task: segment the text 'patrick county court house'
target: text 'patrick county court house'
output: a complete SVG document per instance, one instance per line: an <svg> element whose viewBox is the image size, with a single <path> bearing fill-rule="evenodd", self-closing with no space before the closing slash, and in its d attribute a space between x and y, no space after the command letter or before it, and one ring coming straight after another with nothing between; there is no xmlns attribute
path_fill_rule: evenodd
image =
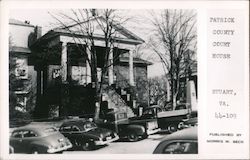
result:
<svg viewBox="0 0 250 160"><path fill-rule="evenodd" d="M42 27L30 25L28 21L22 22L17 20L9 19L10 35L10 54L15 60L16 64L15 73L18 79L24 82L23 87L17 88L15 92L18 98L18 102L23 106L19 110L26 112L32 110L41 117L59 116L61 106L66 96L68 96L67 109L67 115L76 115L93 114L95 110L94 105L94 94L93 85L91 81L91 74L90 67L85 58L79 52L78 44L73 40L73 36L68 30L61 28L57 28L49 31L42 36ZM112 48L111 58L113 62L109 68L106 77L106 86L103 93L101 107L102 112L108 112L110 109L116 112L127 112L129 116L133 116L136 109L139 105L148 104L149 95L147 81L147 67L153 63L133 56L136 46L145 42L143 40L122 26L115 38L119 43L118 47ZM94 38L96 39L95 45L97 53L97 66L102 67L104 58L102 53L104 49L103 36L97 33ZM66 78L62 75L63 64L67 66L66 73L70 79ZM65 84L67 80L68 94L61 91ZM29 104L26 100L32 98ZM85 35L78 34L80 37ZM130 90L133 85L133 91ZM75 25L70 26L75 28Z"/></svg>

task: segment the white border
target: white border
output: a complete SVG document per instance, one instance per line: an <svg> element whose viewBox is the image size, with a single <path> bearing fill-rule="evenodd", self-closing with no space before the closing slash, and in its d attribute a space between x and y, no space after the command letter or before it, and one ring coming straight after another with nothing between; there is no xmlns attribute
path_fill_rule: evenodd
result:
<svg viewBox="0 0 250 160"><path fill-rule="evenodd" d="M0 139L1 145L0 158L7 159L62 159L117 159L174 159L198 159L221 158L225 159L240 158L245 158L250 155L242 155L242 157L234 157L226 155L219 156L217 155L206 155L206 147L202 144L205 128L202 124L207 124L206 120L201 117L206 114L206 91L206 73L207 69L206 62L206 33L204 28L206 28L206 9L244 9L249 16L249 1L173 1L101 1L75 1L71 2L61 1L11 1L7 2L5 1L0 3L1 40L0 47L1 48L0 61L1 77L0 82L1 94L0 101L1 135ZM167 8L184 9L197 9L198 13L198 83L199 89L198 93L200 109L199 110L199 127L198 131L199 141L199 155L161 155L139 154L109 154L87 155L82 154L80 155L41 155L37 156L17 154L13 155L8 155L8 140L7 136L9 135L8 116L8 53L8 28L8 13L9 9L16 9L20 8L25 9L40 9L45 8L50 9L79 8L80 5L83 8L107 8L130 9L163 9ZM245 36L245 48L246 53L249 53L249 37ZM248 55L246 54L246 59L245 63L246 67L245 74L249 75ZM245 92L248 93L249 89L249 80L247 76L245 83L246 88ZM248 101L249 94L247 94L245 100L245 104L249 106L249 99ZM247 36L250 32L247 30L249 26L247 24L246 29ZM246 21L250 21L246 17ZM246 130L249 131L249 126Z"/></svg>

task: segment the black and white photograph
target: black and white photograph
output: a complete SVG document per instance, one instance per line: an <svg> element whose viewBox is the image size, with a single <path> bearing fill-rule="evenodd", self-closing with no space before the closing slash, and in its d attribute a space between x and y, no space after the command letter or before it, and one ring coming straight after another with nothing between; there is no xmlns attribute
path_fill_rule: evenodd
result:
<svg viewBox="0 0 250 160"><path fill-rule="evenodd" d="M208 159L249 159L250 99L249 84L249 0L236 1L222 0L160 0L156 1L148 0L74 0L70 1L64 0L0 0L0 145L0 160L7 160L113 160L120 159L125 160Z"/></svg>
<svg viewBox="0 0 250 160"><path fill-rule="evenodd" d="M152 10L146 9L141 10L131 9L100 9L81 8L77 9L12 9L9 13L9 132L9 154L49 154L53 153L70 154L198 154L197 109L198 87L197 82L197 14L195 9L156 9Z"/></svg>
<svg viewBox="0 0 250 160"><path fill-rule="evenodd" d="M197 116L197 30L196 26L197 16L195 10L179 9L141 10L99 9L29 10L16 9L10 11L9 28L9 127L10 131L9 144L9 153L14 154L20 153L29 154L44 154L51 153L74 154L135 154L139 153L148 154L198 154L197 127L198 123Z"/></svg>

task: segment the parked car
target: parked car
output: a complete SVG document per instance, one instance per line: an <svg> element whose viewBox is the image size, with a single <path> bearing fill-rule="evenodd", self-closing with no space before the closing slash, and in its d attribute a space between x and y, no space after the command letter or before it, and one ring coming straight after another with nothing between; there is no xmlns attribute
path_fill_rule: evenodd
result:
<svg viewBox="0 0 250 160"><path fill-rule="evenodd" d="M192 128L187 128L176 132L166 136L158 145L155 149L153 153L154 154L197 154L198 152L197 131L197 127L190 127Z"/></svg>
<svg viewBox="0 0 250 160"><path fill-rule="evenodd" d="M119 136L114 132L108 129L101 128L97 127L95 123L85 119L76 119L74 120L70 120L63 123L60 127L59 131L71 141L74 147L79 149L79 148L83 150L89 150L93 149L97 146L102 146L110 143L119 139Z"/></svg>
<svg viewBox="0 0 250 160"><path fill-rule="evenodd" d="M156 118L158 113L165 111L160 107L158 105L154 105L146 108L145 107L142 114L141 117L146 118Z"/></svg>
<svg viewBox="0 0 250 160"><path fill-rule="evenodd" d="M192 112L188 118L187 119L183 119L181 123L180 122L178 128L181 129L187 128L195 126L198 126L198 121L197 112Z"/></svg>
<svg viewBox="0 0 250 160"><path fill-rule="evenodd" d="M68 149L72 147L72 145L70 141L54 128L50 126L46 125L33 126L31 124L30 126L26 126L15 129L12 133L10 137L10 144L13 149L15 153L45 153L52 153L61 152Z"/></svg>
<svg viewBox="0 0 250 160"><path fill-rule="evenodd" d="M139 117L134 117L128 118L126 112L120 112L114 113L116 112L111 112L105 115L105 120L98 122L98 125L104 128L107 128L112 130L118 133L119 137L123 139L126 139L131 142L139 141L140 140L146 138L150 135L156 133L161 130L158 127L157 120L155 119L143 119Z"/></svg>
<svg viewBox="0 0 250 160"><path fill-rule="evenodd" d="M182 129L195 126L198 126L198 121L197 117L192 117L194 118L190 118L182 121L184 122L180 123L178 127L180 128L178 129Z"/></svg>
<svg viewBox="0 0 250 160"><path fill-rule="evenodd" d="M9 152L10 154L14 153L14 148L11 146L9 146Z"/></svg>

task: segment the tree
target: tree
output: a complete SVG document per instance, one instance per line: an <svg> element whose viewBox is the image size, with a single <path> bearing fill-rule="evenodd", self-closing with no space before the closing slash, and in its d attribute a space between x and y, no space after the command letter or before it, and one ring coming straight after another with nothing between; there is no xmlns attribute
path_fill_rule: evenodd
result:
<svg viewBox="0 0 250 160"><path fill-rule="evenodd" d="M173 109L175 109L178 95L180 90L180 78L184 76L187 71L190 73L190 66L193 61L191 54L196 53L196 14L191 10L170 10L168 9L163 11L159 16L154 16L154 19L152 20L155 30L155 35L151 39L151 44L150 42L151 47L155 53L159 56L164 66L165 72L166 70L166 75L169 80L170 85L171 99L173 105Z"/></svg>
<svg viewBox="0 0 250 160"><path fill-rule="evenodd" d="M164 76L153 77L149 79L149 88L150 104L156 104L163 108L168 109L167 106L169 101L168 94L168 80L167 82L166 76L162 75Z"/></svg>
<svg viewBox="0 0 250 160"><path fill-rule="evenodd" d="M57 21L62 28L67 30L73 35L80 34L86 36L83 38L78 36L74 36L74 40L82 54L85 58L91 69L91 80L94 85L95 91L95 120L99 120L100 106L101 99L102 97L104 80L109 68L113 64L113 60L116 57L111 57L111 52L113 52L112 48L113 48L120 43L116 38L118 31L122 29L122 24L129 20L121 17L116 14L117 10L109 9L102 9L98 10L94 9L79 9L77 10L71 10L71 14L67 14L61 13L57 15L52 15ZM101 67L101 79L99 83L98 76L98 68L97 64L98 60L97 54L96 35L95 36L98 27L102 33L102 38L104 43L103 48L103 64ZM74 29L68 25L68 21L70 23L74 23L75 25ZM84 44L81 43L84 42Z"/></svg>

